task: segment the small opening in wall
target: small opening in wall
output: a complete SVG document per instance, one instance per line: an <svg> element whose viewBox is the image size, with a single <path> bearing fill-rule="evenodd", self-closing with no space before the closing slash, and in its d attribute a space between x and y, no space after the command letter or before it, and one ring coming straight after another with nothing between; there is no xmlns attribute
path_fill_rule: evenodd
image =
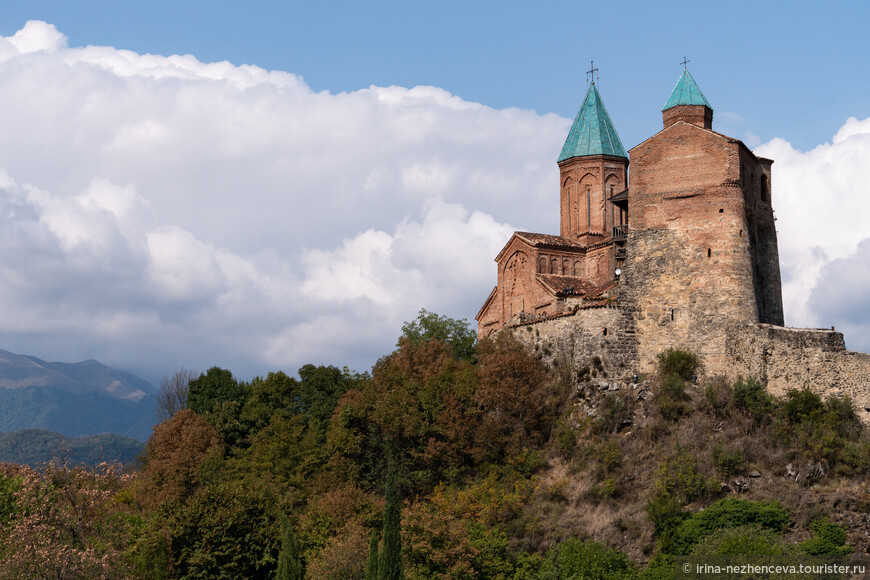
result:
<svg viewBox="0 0 870 580"><path fill-rule="evenodd" d="M675 313L674 309L671 309L670 314L671 321L674 321L675 319Z"/></svg>
<svg viewBox="0 0 870 580"><path fill-rule="evenodd" d="M711 248L708 248L707 252L707 256L708 258L711 257Z"/></svg>
<svg viewBox="0 0 870 580"><path fill-rule="evenodd" d="M719 211L719 213L724 213L724 209L722 208L720 208Z"/></svg>
<svg viewBox="0 0 870 580"><path fill-rule="evenodd" d="M606 326L603 330L603 335L606 336L608 332Z"/></svg>
<svg viewBox="0 0 870 580"><path fill-rule="evenodd" d="M743 230L741 230L743 229L739 230L739 237L743 238Z"/></svg>

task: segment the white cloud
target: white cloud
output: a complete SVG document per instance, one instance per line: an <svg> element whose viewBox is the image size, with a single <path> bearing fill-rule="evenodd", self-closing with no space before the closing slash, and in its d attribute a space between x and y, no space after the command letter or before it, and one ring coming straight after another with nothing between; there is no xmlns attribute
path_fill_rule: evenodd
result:
<svg viewBox="0 0 870 580"><path fill-rule="evenodd" d="M0 46L12 46L18 53L23 54L41 51L56 51L66 47L67 40L65 36L58 31L55 26L41 21L28 21L22 29L16 32L13 36L6 39Z"/></svg>
<svg viewBox="0 0 870 580"><path fill-rule="evenodd" d="M837 323L847 315L841 309L836 320L828 319L834 311L826 305L827 300L843 303L834 288L867 294L847 281L845 269L836 265L856 261L855 255L866 256L866 249L857 255L859 245L870 237L870 164L870 119L858 120L850 117L837 132L832 141L805 152L797 150L789 143L781 139L775 139L757 148L755 153L774 159L772 188L784 285L783 290L787 323L799 326L845 326ZM870 344L870 320L850 327L846 339L851 344ZM858 313L853 311L850 316L856 319Z"/></svg>
<svg viewBox="0 0 870 580"><path fill-rule="evenodd" d="M144 55L109 47L68 47L65 37L48 23L30 22L19 32L0 41L0 232L0 347L53 360L95 359L157 378L182 366L204 369L216 363L244 377L280 368L289 372L308 362L346 365L362 370L393 347L403 321L412 319L421 307L454 317L471 319L495 283L494 257L514 228L550 232L558 230L556 158L571 120L518 109L498 110L464 100L437 87L374 87L347 93L314 92L295 74L224 62L204 63L191 56ZM833 260L849 258L864 237L860 224L868 222L867 121L848 120L832 143L804 153L777 139L759 148L759 154L775 158L773 191L778 217L790 323L814 322L821 312L807 298Z"/></svg>
<svg viewBox="0 0 870 580"><path fill-rule="evenodd" d="M558 219L552 196L558 175L554 161L570 120L517 109L498 110L466 101L437 87L373 87L349 93L313 92L297 75L226 63L202 63L192 56L143 55L110 47L68 47L64 36L48 23L29 22L20 32L0 40L0 106L5 124L0 139L0 206L4 221L0 245L0 305L9 315L0 320L0 346L60 361L93 357L155 378L179 367L225 366L244 376L281 368L290 372L306 361L348 365L363 369L392 348L401 325L423 307L470 320L496 280L492 258L513 229L501 223L521 216L524 228L548 230Z"/></svg>
<svg viewBox="0 0 870 580"><path fill-rule="evenodd" d="M819 278L808 299L809 305L828 325L835 326L839 331L844 332L848 348L870 353L870 293L866 292L870 284L870 236L859 244L854 253L847 257L830 261L821 268Z"/></svg>

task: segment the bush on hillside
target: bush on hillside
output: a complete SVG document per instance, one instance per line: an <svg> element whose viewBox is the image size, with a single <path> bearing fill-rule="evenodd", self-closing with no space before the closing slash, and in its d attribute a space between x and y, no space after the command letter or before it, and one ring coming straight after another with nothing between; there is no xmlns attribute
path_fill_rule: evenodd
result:
<svg viewBox="0 0 870 580"><path fill-rule="evenodd" d="M688 411L686 403L688 399L685 381L676 374L669 374L663 379L660 387L655 394L654 400L661 416L666 420L670 421L674 421L678 419Z"/></svg>
<svg viewBox="0 0 870 580"><path fill-rule="evenodd" d="M814 537L797 545L800 551L806 554L815 556L826 555L846 555L852 553L853 547L846 544L847 538L845 530L840 526L831 522L824 518L814 520L811 526Z"/></svg>
<svg viewBox="0 0 870 580"><path fill-rule="evenodd" d="M542 580L557 580L567 578L580 578L592 580L616 580L638 578L637 566L624 554L594 541L583 541L576 538L571 538L557 545L548 552L539 572L538 578Z"/></svg>
<svg viewBox="0 0 870 580"><path fill-rule="evenodd" d="M691 553L695 546L702 540L718 530L726 528L735 528L741 526L752 526L778 533L787 525L790 519L787 512L778 502L758 501L759 502L733 498L724 498L704 509L691 515L677 527L672 537L672 543L668 548L670 553L686 555Z"/></svg>
<svg viewBox="0 0 870 580"><path fill-rule="evenodd" d="M769 417L776 408L773 399L767 392L765 386L754 378L744 379L740 378L731 386L732 396L732 400L735 407L747 413L754 418L756 422L761 422L765 417Z"/></svg>
<svg viewBox="0 0 870 580"><path fill-rule="evenodd" d="M825 407L819 395L811 391L807 386L800 390L793 389L788 391L783 409L787 422L792 425L805 422L814 423L821 423L823 419Z"/></svg>
<svg viewBox="0 0 870 580"><path fill-rule="evenodd" d="M691 554L695 555L734 556L779 556L797 553L796 547L783 538L781 533L753 524L719 529L713 532L697 543Z"/></svg>
<svg viewBox="0 0 870 580"><path fill-rule="evenodd" d="M658 364L658 375L661 380L671 375L675 375L685 381L690 381L700 365L697 355L688 351L681 349L668 348L657 356Z"/></svg>

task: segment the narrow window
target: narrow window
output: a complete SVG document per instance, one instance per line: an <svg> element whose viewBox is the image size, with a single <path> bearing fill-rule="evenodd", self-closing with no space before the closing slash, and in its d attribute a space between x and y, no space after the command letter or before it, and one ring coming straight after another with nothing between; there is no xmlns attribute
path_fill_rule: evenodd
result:
<svg viewBox="0 0 870 580"><path fill-rule="evenodd" d="M603 336L607 336L607 332L608 333L606 326L603 330Z"/></svg>
<svg viewBox="0 0 870 580"><path fill-rule="evenodd" d="M586 194L587 208L587 230L591 228L591 188L587 186Z"/></svg>
<svg viewBox="0 0 870 580"><path fill-rule="evenodd" d="M674 309L671 309L670 314L671 321L673 321L675 320L675 316Z"/></svg>
<svg viewBox="0 0 870 580"><path fill-rule="evenodd" d="M610 206L611 228L611 232L615 224L614 207L611 200L609 204L605 202L605 213L608 206ZM614 186L611 185L610 190L610 198L612 199L614 192ZM605 225L606 223L606 215L605 217Z"/></svg>
<svg viewBox="0 0 870 580"><path fill-rule="evenodd" d="M566 207L567 219L567 228L570 233L571 229L571 199L570 190L566 189L566 203L567 209Z"/></svg>
<svg viewBox="0 0 870 580"><path fill-rule="evenodd" d="M708 248L707 252L707 256L708 258L711 257L711 248Z"/></svg>

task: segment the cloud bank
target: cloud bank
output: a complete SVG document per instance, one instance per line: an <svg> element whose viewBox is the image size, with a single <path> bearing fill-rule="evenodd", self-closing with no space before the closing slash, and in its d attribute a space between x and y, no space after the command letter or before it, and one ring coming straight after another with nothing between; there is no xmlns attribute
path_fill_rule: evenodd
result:
<svg viewBox="0 0 870 580"><path fill-rule="evenodd" d="M6 348L55 360L94 358L139 372L152 379L182 366L204 369L216 363L244 376L281 368L290 372L310 361L365 368L393 347L403 321L413 318L421 307L470 320L494 282L493 258L515 226L549 229L558 222L552 192L557 186L553 160L570 120L516 109L498 110L465 101L436 87L373 87L347 94L315 93L296 75L227 63L203 63L191 56L142 55L109 47L71 48L53 25L30 21L14 35L0 39L0 109L6 131L0 137L0 205L3 215L0 243L0 342Z"/></svg>
<svg viewBox="0 0 870 580"><path fill-rule="evenodd" d="M216 363L244 377L279 369L291 372L308 362L344 365L363 370L393 347L402 322L413 318L421 307L470 321L496 281L493 258L515 228L554 233L558 228L558 173L555 162L571 119L519 109L495 109L462 99L436 87L373 87L349 93L314 92L297 75L245 65L200 62L194 57L145 55L109 47L69 47L64 36L48 23L30 21L14 35L0 38L0 199L0 347L57 361L93 358L155 379L182 366L203 370ZM866 294L853 292L870 275L855 266L870 259L867 227L870 120L848 120L831 143L803 153L778 139L759 147L759 153L775 159L773 193L777 213L789 324L829 325L852 319L855 336L867 336Z"/></svg>
<svg viewBox="0 0 870 580"><path fill-rule="evenodd" d="M867 268L870 263L870 118L862 120L851 117L835 133L831 141L803 153L782 139L775 139L757 148L756 153L774 160L772 185L777 222L786 322L791 326L834 327L844 332L848 348L870 353L870 291L870 273Z"/></svg>

